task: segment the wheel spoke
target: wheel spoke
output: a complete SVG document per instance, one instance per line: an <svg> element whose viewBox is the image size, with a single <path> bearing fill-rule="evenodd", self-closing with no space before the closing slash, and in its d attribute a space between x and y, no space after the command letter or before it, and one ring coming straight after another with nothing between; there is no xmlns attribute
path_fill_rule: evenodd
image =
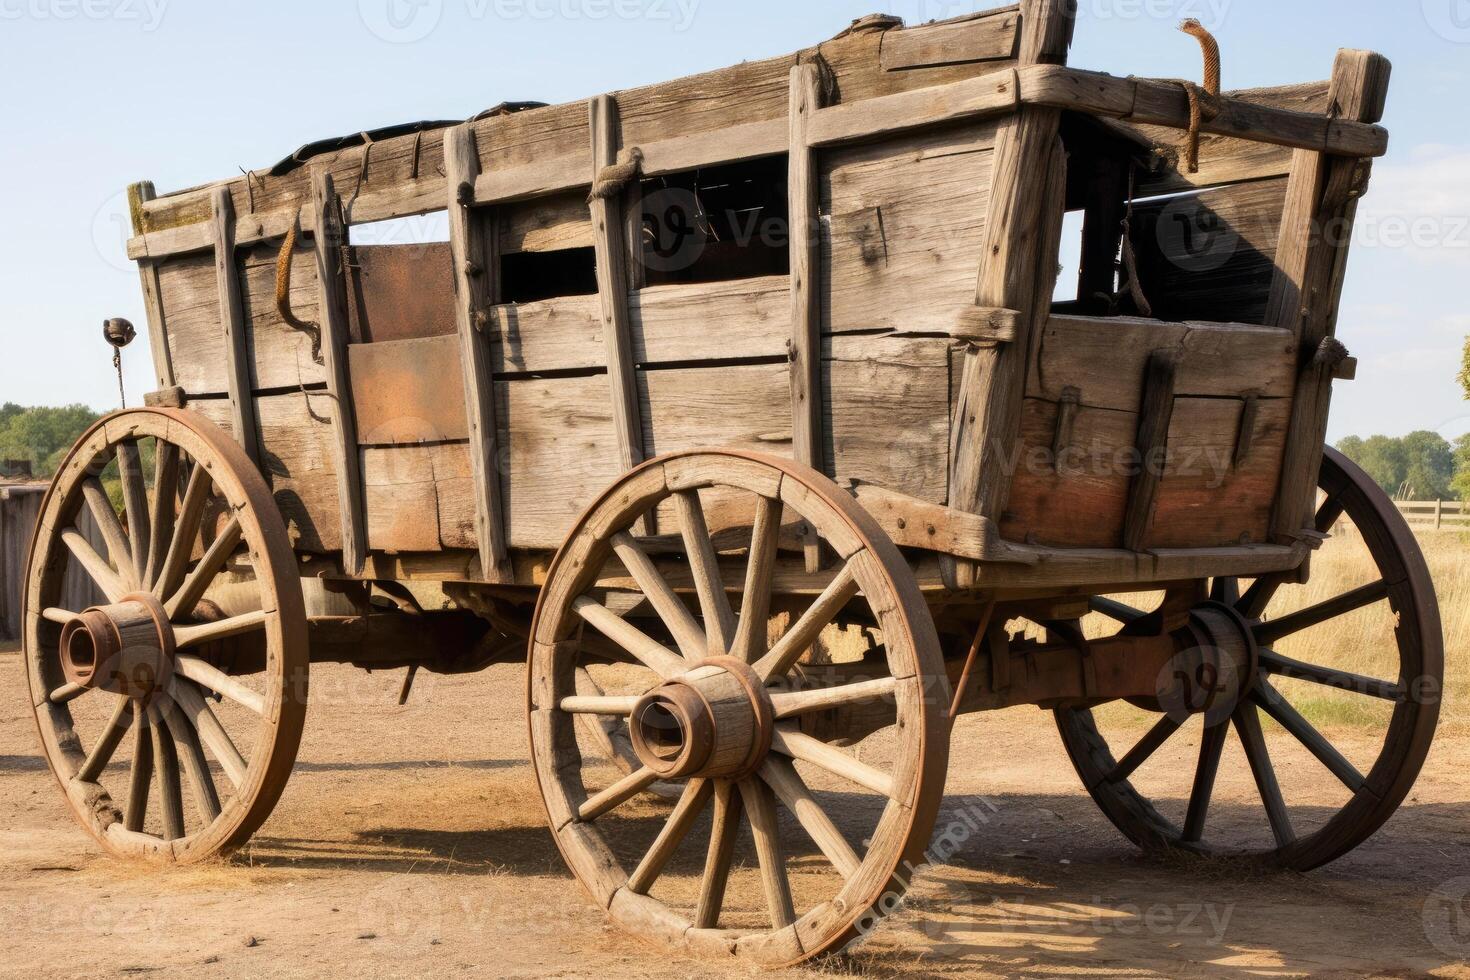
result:
<svg viewBox="0 0 1470 980"><path fill-rule="evenodd" d="M1260 725L1257 705L1243 702L1237 709L1232 719L1243 746L1277 846L1286 847L1295 841L1296 837Z"/></svg>
<svg viewBox="0 0 1470 980"><path fill-rule="evenodd" d="M619 697L611 696L570 696L562 700L559 707L566 713L606 716L627 716L631 714L639 698L634 696Z"/></svg>
<svg viewBox="0 0 1470 980"><path fill-rule="evenodd" d="M1283 573L1273 573L1256 579L1235 605L1236 610L1246 619L1253 621L1261 618L1275 594L1288 579L1288 575Z"/></svg>
<svg viewBox="0 0 1470 980"><path fill-rule="evenodd" d="M1300 742L1349 789L1356 792L1363 787L1365 780L1361 773L1287 701L1271 685L1265 678L1258 679L1255 695L1257 702L1268 714Z"/></svg>
<svg viewBox="0 0 1470 980"><path fill-rule="evenodd" d="M1214 579L1211 588L1211 599L1222 604L1233 606L1240 601L1239 579L1233 576L1225 576Z"/></svg>
<svg viewBox="0 0 1470 980"><path fill-rule="evenodd" d="M722 907L739 826L741 809L741 797L732 781L718 781L714 793L714 810L709 843L694 924L695 928L717 928Z"/></svg>
<svg viewBox="0 0 1470 980"><path fill-rule="evenodd" d="M717 553L714 548L697 489L675 492L673 499L684 544L701 607L708 644L708 656L728 655L735 638L737 621L720 575Z"/></svg>
<svg viewBox="0 0 1470 980"><path fill-rule="evenodd" d="M627 886L632 893L646 895L663 871L703 810L712 793L713 785L709 779L693 779L685 785L684 791L660 833L630 878Z"/></svg>
<svg viewBox="0 0 1470 980"><path fill-rule="evenodd" d="M574 714L577 727L589 738L604 755L625 772L631 772L641 766L631 742L626 717L630 715L636 698L630 698L626 711L620 713L622 717L592 713L572 712L563 705L563 709ZM575 696L565 701L588 701L607 700L601 688L583 666L575 670Z"/></svg>
<svg viewBox="0 0 1470 980"><path fill-rule="evenodd" d="M74 701L89 692L90 688L74 683L69 683L57 688L48 694L48 701L53 704L61 705Z"/></svg>
<svg viewBox="0 0 1470 980"><path fill-rule="evenodd" d="M148 502L139 444L137 440L125 440L117 444L117 458L122 489L125 514L127 519L135 580L141 582L143 573L148 563L148 552L151 535Z"/></svg>
<svg viewBox="0 0 1470 980"><path fill-rule="evenodd" d="M153 742L155 776L157 777L164 832L163 839L167 841L176 840L184 836L184 822L179 763L174 742L167 725L157 708L153 706L148 713Z"/></svg>
<svg viewBox="0 0 1470 980"><path fill-rule="evenodd" d="M792 811L803 828L844 879L854 877L862 862L838 829L818 803L791 763L783 758L768 756L758 771L787 808Z"/></svg>
<svg viewBox="0 0 1470 980"><path fill-rule="evenodd" d="M642 767L590 798L578 808L578 821L590 822L620 806L658 781L658 774L653 770L646 767Z"/></svg>
<svg viewBox="0 0 1470 980"><path fill-rule="evenodd" d="M142 574L140 584L142 588L151 589L166 559L168 546L172 536L175 517L179 470L179 446L159 440L155 445L155 473L151 522L151 532L146 569Z"/></svg>
<svg viewBox="0 0 1470 980"><path fill-rule="evenodd" d="M758 498L736 636L732 648L732 656L753 663L763 655L766 649L771 592L775 563L777 559L782 503L763 496Z"/></svg>
<svg viewBox="0 0 1470 980"><path fill-rule="evenodd" d="M175 752L188 778L195 808L203 824L207 827L221 814L221 806L216 787L198 734L175 702L171 700L165 702L166 718L169 730L174 740Z"/></svg>
<svg viewBox="0 0 1470 980"><path fill-rule="evenodd" d="M1258 643L1266 645L1325 622L1386 599L1389 593L1389 584L1382 579L1328 600L1302 609L1277 619L1261 623L1254 628Z"/></svg>
<svg viewBox="0 0 1470 980"><path fill-rule="evenodd" d="M233 701L258 715L264 715L266 708L265 697L206 662L193 656L177 656L176 661L176 671L185 677Z"/></svg>
<svg viewBox="0 0 1470 980"><path fill-rule="evenodd" d="M1166 714L1149 731L1115 766L1105 778L1108 783L1119 783L1128 779L1176 732L1182 727L1182 722Z"/></svg>
<svg viewBox="0 0 1470 980"><path fill-rule="evenodd" d="M135 710L133 718L134 752L130 777L130 785L124 823L125 829L132 832L141 832L144 825L153 772L153 744L146 712Z"/></svg>
<svg viewBox="0 0 1470 980"><path fill-rule="evenodd" d="M73 778L81 782L96 782L111 760L121 742L131 725L132 715L132 703L129 699L118 697L114 712L91 752Z"/></svg>
<svg viewBox="0 0 1470 980"><path fill-rule="evenodd" d="M101 537L111 562L116 568L118 576L130 589L139 587L139 574L133 565L132 547L109 498L99 479L95 477L88 477L82 484L81 488L89 511Z"/></svg>
<svg viewBox="0 0 1470 980"><path fill-rule="evenodd" d="M1182 834L1182 841L1197 844L1202 838L1209 807L1223 749L1229 730L1228 720L1204 730L1202 738L1199 759Z"/></svg>
<svg viewBox="0 0 1470 980"><path fill-rule="evenodd" d="M1281 655L1271 650L1261 650L1260 661L1263 668L1272 674L1315 683L1393 702L1403 701L1405 697L1405 690L1398 684L1331 668L1308 664Z"/></svg>
<svg viewBox="0 0 1470 980"><path fill-rule="evenodd" d="M668 584L646 553L633 537L625 532L620 532L612 537L611 544L619 559L628 570L672 636L685 659L695 663L707 657L709 643L693 614Z"/></svg>
<svg viewBox="0 0 1470 980"><path fill-rule="evenodd" d="M61 532L63 542L87 574L110 602L117 602L131 590L123 579L74 527Z"/></svg>
<svg viewBox="0 0 1470 980"><path fill-rule="evenodd" d="M573 609L579 616L626 652L665 679L684 673L689 665L687 661L650 637L615 613L589 597L583 596L574 601Z"/></svg>
<svg viewBox="0 0 1470 980"><path fill-rule="evenodd" d="M175 643L178 648L196 646L263 629L266 623L267 615L264 611L256 611L218 621L194 626L178 627L175 631Z"/></svg>
<svg viewBox="0 0 1470 980"><path fill-rule="evenodd" d="M1322 534L1328 534L1345 512L1345 506L1340 493L1327 497L1319 508L1315 517L1315 529Z"/></svg>
<svg viewBox="0 0 1470 980"><path fill-rule="evenodd" d="M77 617L78 614L64 609L51 607L43 610L42 614L42 618L48 621L61 625L65 625Z"/></svg>
<svg viewBox="0 0 1470 980"><path fill-rule="evenodd" d="M796 920L772 792L768 785L758 779L748 778L740 781L739 790L750 819L770 920L774 929L780 930L790 925Z"/></svg>
<svg viewBox="0 0 1470 980"><path fill-rule="evenodd" d="M764 680L769 681L787 673L860 589L854 575L853 561L849 560L807 610L755 665L754 670Z"/></svg>
<svg viewBox="0 0 1470 980"><path fill-rule="evenodd" d="M193 545L200 528L203 512L212 488L212 481L205 467L196 463L192 468L166 557L152 587L155 596L162 599L173 594L183 581L188 563L192 555Z"/></svg>
<svg viewBox="0 0 1470 980"><path fill-rule="evenodd" d="M1124 603L1103 596L1094 596L1089 601L1089 607L1092 612L1100 614L1122 624L1127 625L1144 618L1148 614Z"/></svg>
<svg viewBox="0 0 1470 980"><path fill-rule="evenodd" d="M892 676L869 681L818 689L790 691L772 691L771 697L775 718L781 719L835 707L892 697L897 687L897 681Z"/></svg>
<svg viewBox="0 0 1470 980"><path fill-rule="evenodd" d="M238 544L242 533L242 527L239 517L234 517L221 531L192 572L188 575L179 589L164 605L169 619L175 621L189 616Z"/></svg>
<svg viewBox="0 0 1470 980"><path fill-rule="evenodd" d="M181 678L175 677L169 688L169 695L182 710L222 768L231 785L237 789L245 783L249 766L196 686Z"/></svg>
<svg viewBox="0 0 1470 980"><path fill-rule="evenodd" d="M807 762L857 785L862 786L887 798L893 798L894 790L892 777L866 764L844 751L800 732L794 724L784 724L776 727L772 743L774 750L793 759Z"/></svg>

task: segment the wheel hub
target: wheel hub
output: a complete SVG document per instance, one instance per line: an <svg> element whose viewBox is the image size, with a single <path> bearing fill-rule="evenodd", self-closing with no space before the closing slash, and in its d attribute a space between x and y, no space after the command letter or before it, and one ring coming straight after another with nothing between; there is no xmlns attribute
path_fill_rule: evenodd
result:
<svg viewBox="0 0 1470 980"><path fill-rule="evenodd" d="M61 663L66 681L88 689L95 688L137 699L143 699L164 688L173 674L175 653L174 634L166 612L157 598L146 592L124 596L118 603L88 608L63 625L60 640Z"/></svg>
<svg viewBox="0 0 1470 980"><path fill-rule="evenodd" d="M1204 714L1208 725L1218 724L1228 719L1242 699L1247 697L1255 685L1259 667L1259 650L1248 623L1230 606L1210 600L1195 607L1189 613L1189 624L1175 635L1181 647L1159 678L1159 700L1167 713L1181 721L1192 715Z"/></svg>
<svg viewBox="0 0 1470 980"><path fill-rule="evenodd" d="M683 675L665 683L644 695L635 705L629 720L631 740L639 761L665 779L703 777L738 778L755 770L768 752L774 732L774 712L763 682L745 661L724 657L705 660Z"/></svg>

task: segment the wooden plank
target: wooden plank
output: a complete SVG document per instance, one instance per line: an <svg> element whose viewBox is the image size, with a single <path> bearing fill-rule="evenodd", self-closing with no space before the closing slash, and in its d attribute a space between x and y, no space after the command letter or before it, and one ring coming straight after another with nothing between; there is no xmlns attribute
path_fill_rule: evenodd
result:
<svg viewBox="0 0 1470 980"><path fill-rule="evenodd" d="M1133 78L1119 78L1100 73L1048 65L1020 69L1021 100L1028 105L1078 111L1181 130L1189 128L1190 115L1188 99L1182 86L1174 82ZM1354 158L1383 156L1388 150L1387 132L1376 125L1318 114L1292 111L1223 96L1219 100L1219 115L1202 123L1203 132Z"/></svg>
<svg viewBox="0 0 1470 980"><path fill-rule="evenodd" d="M235 244L233 235L234 213L230 196L222 189L218 189L213 198L214 267L217 284L220 322L225 338L224 350L228 391L234 435L244 448L248 456L259 465L260 457L252 389L249 372L246 327L243 311L240 285L235 258Z"/></svg>
<svg viewBox="0 0 1470 980"><path fill-rule="evenodd" d="M366 536L356 422L348 364L348 326L344 278L341 266L342 251L347 241L347 230L341 219L341 205L330 174L319 170L313 180L314 243L319 297L321 351L331 409L332 448L338 483L339 512L344 569L351 575L361 575L366 556Z"/></svg>
<svg viewBox="0 0 1470 980"><path fill-rule="evenodd" d="M815 154L808 144L808 129L812 115L821 107L820 79L815 64L795 65L791 71L788 191L791 317L790 360L790 392L793 421L793 458L820 471L823 403L820 385L821 295L825 285L819 276L820 240L819 224L820 194Z"/></svg>
<svg viewBox="0 0 1470 980"><path fill-rule="evenodd" d="M175 385L174 374L168 346L168 326L162 299L158 263L151 261L140 261L138 269L148 323L149 340L157 386L161 390ZM157 196L152 181L142 181L129 186L128 193L130 216L134 235L140 234L143 226L143 206Z"/></svg>
<svg viewBox="0 0 1470 980"><path fill-rule="evenodd" d="M1180 353L1176 385L1179 395L1233 397L1252 390L1261 398L1289 398L1294 391L1296 372L1295 339L1279 328L1235 324L1171 323L1127 317L1095 318L1052 315L1042 332L1035 370L1027 388L1027 395L1060 402L1067 387L1079 389L1081 406L1135 412L1141 402L1146 365L1153 351L1170 347Z"/></svg>
<svg viewBox="0 0 1470 980"><path fill-rule="evenodd" d="M633 355L626 284L628 279L626 241L623 235L623 203L620 197L593 198L590 203L595 242L604 347L618 443L619 460L624 470L630 470L645 460ZM593 180L604 169L617 163L619 146L618 125L618 104L610 97L603 96L593 100L590 106L591 155Z"/></svg>
<svg viewBox="0 0 1470 980"><path fill-rule="evenodd" d="M1347 259L1358 202L1370 176L1371 161L1335 158L1301 151L1294 157L1266 321L1292 330L1299 339L1300 374L1285 453L1272 532L1277 543L1290 543L1305 529L1312 529L1319 461L1325 439L1335 364L1315 358L1321 344L1334 336ZM1371 52L1344 50L1337 55L1332 77L1330 100L1343 119L1373 122L1382 117L1391 71L1389 60Z"/></svg>
<svg viewBox="0 0 1470 980"><path fill-rule="evenodd" d="M502 582L511 576L498 465L498 429L489 344L479 328L481 312L490 306L494 296L492 278L499 271L491 245L485 240L484 225L464 202L481 168L473 128L467 124L450 131L445 142L445 163L451 248L454 260L456 308L462 365L462 381L470 441L470 456L475 490L476 529L482 574L488 582Z"/></svg>
<svg viewBox="0 0 1470 980"><path fill-rule="evenodd" d="M964 309L974 304L976 271L982 262L996 125L983 123L937 132L919 133L879 144L825 152L821 155L823 224L821 265L823 332L837 333L886 329L905 332L948 333L954 331Z"/></svg>
<svg viewBox="0 0 1470 980"><path fill-rule="evenodd" d="M884 69L890 71L946 65L968 62L1009 59L1015 57L1018 39L1019 6L993 12L979 18L962 20L938 26L928 32L895 31L886 36L881 51L881 61Z"/></svg>
<svg viewBox="0 0 1470 980"><path fill-rule="evenodd" d="M1128 550L1142 551L1153 521L1159 486L1163 479L1163 466L1174 408L1179 355L1176 350L1154 352L1149 359L1143 386L1144 398L1139 414L1139 426L1135 445L1139 462L1138 471L1131 484L1123 522L1123 547Z"/></svg>

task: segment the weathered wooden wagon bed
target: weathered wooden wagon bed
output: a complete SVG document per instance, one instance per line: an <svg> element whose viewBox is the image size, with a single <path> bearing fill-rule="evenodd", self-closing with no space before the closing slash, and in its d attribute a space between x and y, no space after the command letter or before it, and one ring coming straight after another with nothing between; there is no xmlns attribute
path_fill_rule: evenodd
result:
<svg viewBox="0 0 1470 980"><path fill-rule="evenodd" d="M29 677L46 751L83 824L112 851L183 862L240 846L271 811L294 761L311 661L410 670L461 671L527 657L533 757L556 840L581 883L623 925L669 942L778 965L841 947L890 910L927 846L942 792L949 727L957 714L1029 703L1053 710L1080 775L1107 815L1140 846L1257 855L1303 869L1331 860L1371 835L1408 792L1434 731L1442 656L1434 596L1412 538L1370 480L1322 447L1331 385L1355 367L1333 335L1353 214L1377 155L1389 65L1377 55L1344 50L1329 82L1220 94L1216 71L1203 84L1107 76L1064 67L1074 14L1064 0L1031 0L1016 7L913 28L879 15L799 54L562 106L505 105L462 124L427 123L309 146L271 169L161 197L137 184L132 211L158 385L147 409L112 416L82 441L52 490L31 557L27 630ZM1283 654L1289 637L1386 600L1398 676L1384 680ZM1291 706L1291 684L1314 685L1376 704L1386 740L1364 773ZM1212 786L1233 726L1264 801L1263 839L1238 845L1204 836ZM1304 817L1286 804L1261 731L1262 710L1342 779L1347 802ZM1346 515L1381 578L1311 604L1309 555ZM1204 717L1200 760L1180 821L1137 770L1195 715ZM448 244L365 245L351 228L446 211ZM713 807L704 871L689 888L662 874L704 810ZM778 801L817 848L822 868L789 880ZM1125 702L1152 718L1115 759L1098 706ZM58 603L60 576L74 563L92 575L109 603L84 612ZM618 808L646 790L678 797L652 839ZM742 823L752 827L754 913L733 897L745 865L731 856ZM108 762L133 732L126 807L102 786ZM1064 232L1080 239L1077 285L1056 283ZM869 820L861 850L828 816L833 806ZM99 522L106 557L72 529L84 508ZM116 466L126 506L116 514L99 481ZM89 734L77 713L95 699L108 707ZM1089 610L1116 621L1115 633L1080 628ZM181 786L189 785L199 814L186 821Z"/></svg>

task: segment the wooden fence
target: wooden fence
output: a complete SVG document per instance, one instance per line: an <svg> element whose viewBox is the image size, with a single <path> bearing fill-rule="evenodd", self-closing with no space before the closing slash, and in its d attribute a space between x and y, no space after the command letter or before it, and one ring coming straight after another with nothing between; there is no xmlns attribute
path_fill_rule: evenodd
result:
<svg viewBox="0 0 1470 980"><path fill-rule="evenodd" d="M1417 530L1443 530L1470 531L1470 509L1464 502L1448 501L1397 501L1396 505L1411 526Z"/></svg>
<svg viewBox="0 0 1470 980"><path fill-rule="evenodd" d="M27 555L38 514L47 487L43 484L0 486L0 640L19 639L22 625L24 580ZM91 582L71 563L63 583L62 607L79 611L99 602L102 598ZM90 514L84 509L78 519L78 530L99 550L105 547Z"/></svg>

